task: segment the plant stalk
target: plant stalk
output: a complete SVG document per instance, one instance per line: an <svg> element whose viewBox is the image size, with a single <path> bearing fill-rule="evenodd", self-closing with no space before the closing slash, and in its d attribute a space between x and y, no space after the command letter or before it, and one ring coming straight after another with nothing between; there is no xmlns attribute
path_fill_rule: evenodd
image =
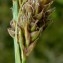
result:
<svg viewBox="0 0 63 63"><path fill-rule="evenodd" d="M24 50L23 42L23 38L21 29L20 28L19 35L19 43L21 50L21 61L22 59L21 63L26 63L26 57L24 53L24 52L23 48Z"/></svg>
<svg viewBox="0 0 63 63"><path fill-rule="evenodd" d="M17 0L13 0L13 10L12 8L13 12L13 20L16 21L15 31L14 44L15 56L15 63L21 63L20 57L19 46L17 40L17 27L18 15L18 5Z"/></svg>
<svg viewBox="0 0 63 63"><path fill-rule="evenodd" d="M17 28L18 16L18 1L17 0L13 0L13 20L16 22L15 31L14 43L15 55L15 63L26 63L26 58L23 51L23 39L21 29L19 32L19 43L18 45L17 38ZM20 55L19 46L20 44L21 54L21 58Z"/></svg>

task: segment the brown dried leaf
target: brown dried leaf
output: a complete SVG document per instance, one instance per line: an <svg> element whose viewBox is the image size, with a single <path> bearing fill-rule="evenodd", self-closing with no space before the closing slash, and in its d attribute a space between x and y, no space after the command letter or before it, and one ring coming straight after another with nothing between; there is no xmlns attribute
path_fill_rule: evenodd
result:
<svg viewBox="0 0 63 63"><path fill-rule="evenodd" d="M8 32L11 37L14 38L15 34L15 31L13 30L11 29L13 28L8 28Z"/></svg>

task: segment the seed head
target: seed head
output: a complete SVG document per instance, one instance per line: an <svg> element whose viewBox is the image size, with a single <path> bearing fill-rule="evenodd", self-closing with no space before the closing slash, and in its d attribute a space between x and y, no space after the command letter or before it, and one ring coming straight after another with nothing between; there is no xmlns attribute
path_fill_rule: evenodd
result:
<svg viewBox="0 0 63 63"><path fill-rule="evenodd" d="M24 46L23 50L26 56L30 55L29 54L33 49L37 41L37 40L42 32L43 31L46 29L47 25L48 21L49 23L48 16L51 14L52 10L51 6L53 2L54 1L48 0L26 0L24 4L22 1L20 8L19 7L19 12L18 17L19 15L17 25L18 31L17 29L17 34L18 38L17 36L18 42L19 43L20 36L19 33L20 29L22 31L23 45ZM11 29L8 29L8 31L12 38L13 36L14 38L15 32L15 23L14 19L11 23Z"/></svg>

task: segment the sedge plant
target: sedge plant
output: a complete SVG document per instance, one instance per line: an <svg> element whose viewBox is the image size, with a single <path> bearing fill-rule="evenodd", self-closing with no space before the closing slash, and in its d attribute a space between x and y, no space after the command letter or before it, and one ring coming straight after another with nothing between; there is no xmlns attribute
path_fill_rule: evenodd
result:
<svg viewBox="0 0 63 63"><path fill-rule="evenodd" d="M50 21L48 18L51 13L53 9L52 7L51 9L51 6L53 2L52 0L12 0L13 4L12 10L13 18L10 23L11 27L12 28L8 28L8 31L11 37L13 38L14 42L15 57L15 63L26 63L27 58L31 52L34 48L38 39L40 35L46 28Z"/></svg>

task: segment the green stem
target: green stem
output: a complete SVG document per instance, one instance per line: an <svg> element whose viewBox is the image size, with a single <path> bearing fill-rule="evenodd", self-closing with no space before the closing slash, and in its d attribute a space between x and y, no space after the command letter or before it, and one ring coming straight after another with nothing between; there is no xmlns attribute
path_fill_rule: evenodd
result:
<svg viewBox="0 0 63 63"><path fill-rule="evenodd" d="M19 43L21 50L21 57L22 61L20 62L25 63L26 63L26 57L24 53L24 49L23 51L24 48L23 43L23 38L21 29L20 28L19 35Z"/></svg>
<svg viewBox="0 0 63 63"><path fill-rule="evenodd" d="M22 63L26 63L26 57L24 56L22 60Z"/></svg>
<svg viewBox="0 0 63 63"><path fill-rule="evenodd" d="M18 45L17 38L17 28L18 16L18 1L17 0L13 0L13 20L16 22L15 31L14 43L15 55L15 63L26 63L26 58L24 54L23 47L23 40L22 31L20 29L19 34L19 43ZM19 47L20 45L21 53L21 59L20 58L20 54ZM20 60L22 59L22 61Z"/></svg>
<svg viewBox="0 0 63 63"><path fill-rule="evenodd" d="M13 0L13 20L16 21L15 31L14 44L15 56L15 63L21 63L20 59L19 46L17 40L17 27L18 15L18 5L17 0Z"/></svg>

